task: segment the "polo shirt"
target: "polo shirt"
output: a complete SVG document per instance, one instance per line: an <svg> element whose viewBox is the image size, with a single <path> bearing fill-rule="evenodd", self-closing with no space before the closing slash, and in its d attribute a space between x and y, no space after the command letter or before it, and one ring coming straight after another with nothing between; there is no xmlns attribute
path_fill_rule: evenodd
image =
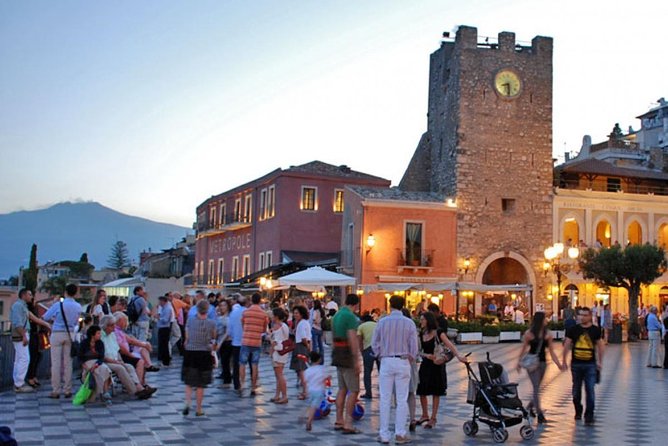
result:
<svg viewBox="0 0 668 446"><path fill-rule="evenodd" d="M26 333L30 333L30 328L28 312L29 312L27 304L24 300L19 299L11 306L10 316L10 320L13 327L23 327Z"/></svg>
<svg viewBox="0 0 668 446"><path fill-rule="evenodd" d="M373 334L377 324L375 321L367 321L360 324L357 330L358 335L362 336L363 346L363 350L365 350L371 346L373 337Z"/></svg>
<svg viewBox="0 0 668 446"><path fill-rule="evenodd" d="M259 305L252 305L241 315L241 321L243 329L242 342L242 346L257 347L262 347L262 335L267 330L268 318L266 314Z"/></svg>

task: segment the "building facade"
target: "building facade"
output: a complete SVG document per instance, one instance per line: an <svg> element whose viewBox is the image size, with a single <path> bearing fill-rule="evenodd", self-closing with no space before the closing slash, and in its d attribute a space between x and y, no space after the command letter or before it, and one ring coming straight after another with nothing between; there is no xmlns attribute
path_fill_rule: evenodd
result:
<svg viewBox="0 0 668 446"><path fill-rule="evenodd" d="M458 29L454 40L446 39L438 50L431 55L430 66L428 125L399 186L403 190L436 192L455 200L457 209L456 254L461 280L487 285L527 284L538 301L546 299L546 280L542 273L543 251L552 241L552 38L536 36L530 46L517 44L514 33L500 32L497 42L480 41L475 28L463 26Z"/></svg>
<svg viewBox="0 0 668 446"><path fill-rule="evenodd" d="M346 166L336 166L317 161L284 169L278 169L260 178L208 199L197 207L196 238L195 285L200 287L221 288L251 274L278 264L297 262L308 264L323 264L338 265L341 240L341 228L344 205L344 189L346 185L359 185L381 187L389 187L390 180L355 171Z"/></svg>

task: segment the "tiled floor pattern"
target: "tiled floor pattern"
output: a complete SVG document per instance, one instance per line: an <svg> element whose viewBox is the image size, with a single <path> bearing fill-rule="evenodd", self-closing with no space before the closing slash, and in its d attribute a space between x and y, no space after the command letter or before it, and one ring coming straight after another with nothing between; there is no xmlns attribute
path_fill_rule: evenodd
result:
<svg viewBox="0 0 668 446"><path fill-rule="evenodd" d="M215 445L370 445L375 444L378 426L378 399L364 401L366 415L357 424L363 435L345 436L333 430L334 414L314 423L314 430L308 434L298 420L303 414L305 403L296 399L295 372L286 371L291 399L288 405L274 405L268 401L273 394L274 380L269 357L263 356L259 374L263 388L259 396L239 398L232 391L219 388L219 382L205 391L205 417L184 417L179 413L183 406L183 386L180 380L180 357L172 367L149 375L150 383L160 389L151 400L139 401L117 396L113 405L90 404L85 407L73 407L69 401L48 399L49 385L35 394L17 395L10 391L0 394L0 425L10 425L21 446L42 445L149 445L172 444ZM544 381L543 402L549 423L538 428L534 440L523 442L516 427L511 429L506 444L593 445L664 445L668 436L668 426L664 415L668 407L668 390L666 370L645 368L646 343L608 346L601 383L597 388L597 423L593 428L574 422L570 396L571 388L570 373L562 373L550 364ZM495 444L489 431L483 424L476 438L467 438L462 431L462 423L471 417L471 406L466 404L467 377L465 367L455 361L448 366L449 396L442 402L437 427L430 431L419 427L413 437L417 445ZM460 346L463 352L473 352L472 360L484 360L484 352L490 351L492 359L509 367L516 363L520 344ZM525 403L529 402L530 386L526 375L510 370L510 379L520 383L520 394Z"/></svg>

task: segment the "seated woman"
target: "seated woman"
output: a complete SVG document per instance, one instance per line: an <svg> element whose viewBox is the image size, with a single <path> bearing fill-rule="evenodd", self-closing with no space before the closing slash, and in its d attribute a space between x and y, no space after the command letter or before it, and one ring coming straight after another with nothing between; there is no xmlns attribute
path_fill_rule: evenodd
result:
<svg viewBox="0 0 668 446"><path fill-rule="evenodd" d="M105 351L103 342L101 340L101 328L96 325L92 325L87 330L85 338L81 340L79 355L83 370L88 373L92 373L95 380L96 388L96 392L92 395L97 396L99 395L106 404L111 404L111 396L109 392L111 384L111 370L103 363Z"/></svg>

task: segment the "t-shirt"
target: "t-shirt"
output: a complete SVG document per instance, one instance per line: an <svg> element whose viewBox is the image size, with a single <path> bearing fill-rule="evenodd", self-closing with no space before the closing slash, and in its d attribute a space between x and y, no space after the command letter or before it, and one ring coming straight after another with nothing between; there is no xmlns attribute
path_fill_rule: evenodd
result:
<svg viewBox="0 0 668 446"><path fill-rule="evenodd" d="M268 323L268 318L266 314L259 305L252 305L243 313L241 318L243 330L242 341L242 346L257 347L262 347L262 334L266 331Z"/></svg>
<svg viewBox="0 0 668 446"><path fill-rule="evenodd" d="M349 330L357 331L359 322L358 319L352 311L347 307L343 307L335 314L332 320L332 326L333 338L342 340L347 339L347 334Z"/></svg>
<svg viewBox="0 0 668 446"><path fill-rule="evenodd" d="M323 365L318 364L310 367L304 371L304 378L308 392L322 391L324 394L325 388L325 380L327 379L328 375L327 371Z"/></svg>
<svg viewBox="0 0 668 446"><path fill-rule="evenodd" d="M301 320L297 325L295 332L295 342L300 343L304 339L311 341L312 337L311 330L311 326L307 320Z"/></svg>
<svg viewBox="0 0 668 446"><path fill-rule="evenodd" d="M572 363L592 363L596 361L596 344L601 338L601 331L599 327L593 325L585 328L579 324L567 330L566 335L572 342Z"/></svg>
<svg viewBox="0 0 668 446"><path fill-rule="evenodd" d="M357 330L357 334L362 337L363 345L364 350L371 347L373 336L373 334L377 324L375 321L367 321L360 324Z"/></svg>

